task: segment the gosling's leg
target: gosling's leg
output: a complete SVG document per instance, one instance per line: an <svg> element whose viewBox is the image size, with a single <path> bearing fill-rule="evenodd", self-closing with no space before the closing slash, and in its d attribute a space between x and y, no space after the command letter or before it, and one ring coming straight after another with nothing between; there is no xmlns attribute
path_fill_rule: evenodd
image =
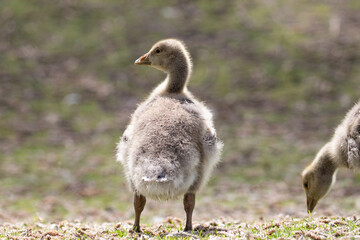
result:
<svg viewBox="0 0 360 240"><path fill-rule="evenodd" d="M192 231L192 214L194 209L195 203L195 194L193 193L187 193L184 195L184 199L183 201L184 207L186 214L186 225L184 229L184 231Z"/></svg>
<svg viewBox="0 0 360 240"><path fill-rule="evenodd" d="M135 232L141 232L140 227L140 216L143 210L146 203L146 198L142 195L141 194L139 195L135 193L134 198L134 202L135 216L135 220L134 224L133 229Z"/></svg>

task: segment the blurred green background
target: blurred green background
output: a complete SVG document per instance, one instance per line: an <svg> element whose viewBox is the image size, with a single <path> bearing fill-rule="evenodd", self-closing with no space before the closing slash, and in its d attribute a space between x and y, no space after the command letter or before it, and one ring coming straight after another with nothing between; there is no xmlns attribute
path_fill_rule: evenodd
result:
<svg viewBox="0 0 360 240"><path fill-rule="evenodd" d="M133 218L132 195L127 189L120 164L115 162L115 147L134 109L165 76L157 70L133 65L135 59L149 50L153 43L164 38L179 38L186 43L193 57L194 69L189 89L214 111L219 136L225 143L222 162L216 170L208 186L198 197L195 220L210 219L222 216L244 219L254 219L281 214L296 216L306 214L305 201L300 183L300 173L321 146L330 139L333 130L351 106L359 99L360 85L360 2L356 0L297 1L293 0L215 1L189 1L91 0L87 1L1 0L0 8L0 221L11 221L35 219L54 221L65 219L78 219L88 221L121 221ZM342 170L334 190L318 207L318 212L325 214L346 214L360 207L360 176ZM144 215L145 222L152 223L169 216L184 217L180 200L162 204L149 202Z"/></svg>

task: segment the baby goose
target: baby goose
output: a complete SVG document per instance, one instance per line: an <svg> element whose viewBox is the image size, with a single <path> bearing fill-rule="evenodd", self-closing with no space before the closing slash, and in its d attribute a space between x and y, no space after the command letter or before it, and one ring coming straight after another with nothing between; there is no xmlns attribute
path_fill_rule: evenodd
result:
<svg viewBox="0 0 360 240"><path fill-rule="evenodd" d="M195 204L195 194L206 182L212 170L220 158L220 153L223 146L222 142L217 139L211 112L186 89L191 74L192 66L190 55L185 46L181 41L174 39L167 39L158 42L145 54L135 61L135 65L147 65L167 73L166 79L157 87L153 90L147 100L140 104L132 116L131 120L118 145L117 158L123 165L129 186L135 194L134 199L135 217L134 230L140 232L140 215L144 208L147 197L159 200L166 200L184 195L183 203L186 214L186 223L184 231L192 230L192 214Z"/></svg>
<svg viewBox="0 0 360 240"><path fill-rule="evenodd" d="M312 212L318 201L328 193L336 179L336 173L338 169L343 167L351 169L360 168L360 102L358 102L347 114L341 124L337 128L330 142L329 142L323 146L311 164L305 168L302 174L302 179L303 187L305 191L307 199L307 206L308 212Z"/></svg>

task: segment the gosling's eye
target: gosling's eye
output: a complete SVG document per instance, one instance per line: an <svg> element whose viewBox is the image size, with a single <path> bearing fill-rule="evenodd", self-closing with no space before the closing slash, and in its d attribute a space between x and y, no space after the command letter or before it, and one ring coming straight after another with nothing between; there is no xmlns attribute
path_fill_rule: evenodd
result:
<svg viewBox="0 0 360 240"><path fill-rule="evenodd" d="M308 187L308 183L304 183L304 188L307 189Z"/></svg>
<svg viewBox="0 0 360 240"><path fill-rule="evenodd" d="M156 49L155 51L157 54L161 52L161 50L160 49Z"/></svg>

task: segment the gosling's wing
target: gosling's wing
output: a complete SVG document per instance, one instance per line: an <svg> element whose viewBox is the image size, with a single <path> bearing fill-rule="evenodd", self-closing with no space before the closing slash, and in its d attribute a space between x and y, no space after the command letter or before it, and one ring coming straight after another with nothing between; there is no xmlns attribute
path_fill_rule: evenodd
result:
<svg viewBox="0 0 360 240"><path fill-rule="evenodd" d="M126 160L129 146L134 134L134 125L143 112L151 105L154 99L150 99L146 101L138 105L138 106L134 113L132 114L130 123L127 127L122 136L117 146L117 151L116 155L117 161L118 161L124 164Z"/></svg>
<svg viewBox="0 0 360 240"><path fill-rule="evenodd" d="M355 139L350 137L347 139L348 147L348 164L350 169L359 168L360 168L360 146L359 141L358 141Z"/></svg>
<svg viewBox="0 0 360 240"><path fill-rule="evenodd" d="M129 143L132 137L133 133L133 126L131 123L126 129L123 134L117 146L116 160L124 164L126 160L125 160L126 158L129 146Z"/></svg>
<svg viewBox="0 0 360 240"><path fill-rule="evenodd" d="M205 129L205 130L202 137L202 141L204 149L205 152L214 148L216 149L218 143L222 143L218 140L216 133L213 122L213 116L211 112L205 105L205 104L197 100L189 94L189 95L190 96L179 99L180 102L187 111L197 114L199 117L203 122Z"/></svg>
<svg viewBox="0 0 360 240"><path fill-rule="evenodd" d="M351 133L348 137L347 139L348 149L348 164L350 169L356 168L360 168L360 118L358 121L357 120L353 126L352 125Z"/></svg>
<svg viewBox="0 0 360 240"><path fill-rule="evenodd" d="M203 149L206 158L212 155L217 155L216 152L221 150L223 144L217 137L213 122L213 117L211 112L205 105L205 104L199 101L191 95L191 93L187 91L185 97L178 99L182 105L186 110L199 116L203 123L204 127L203 135L201 136ZM219 160L217 156L216 158L215 163Z"/></svg>
<svg viewBox="0 0 360 240"><path fill-rule="evenodd" d="M350 111L348 115L349 131L348 138L347 136L348 152L348 162L349 168L353 169L354 168L360 168L360 105L356 104Z"/></svg>
<svg viewBox="0 0 360 240"><path fill-rule="evenodd" d="M215 146L217 142L217 138L215 130L213 129L208 128L205 132L205 133L202 138L204 147L210 148L215 147Z"/></svg>

